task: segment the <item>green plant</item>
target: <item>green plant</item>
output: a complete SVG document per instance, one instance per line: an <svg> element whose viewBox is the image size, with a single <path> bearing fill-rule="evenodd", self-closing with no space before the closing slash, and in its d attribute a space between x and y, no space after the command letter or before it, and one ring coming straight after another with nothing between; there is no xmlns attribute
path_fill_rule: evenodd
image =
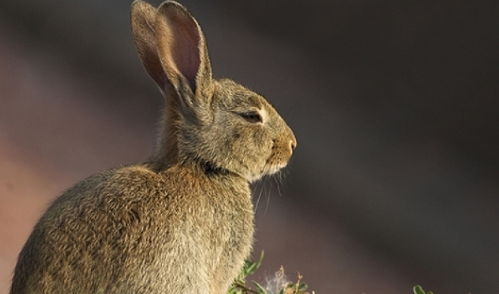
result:
<svg viewBox="0 0 499 294"><path fill-rule="evenodd" d="M265 286L255 281L248 282L248 277L254 274L258 270L262 263L264 256L264 252L262 251L259 257L256 261L247 260L244 265L242 271L232 285L227 294L315 294L315 291L307 292L308 286L302 282L303 276L298 272L296 282L290 282L286 277L283 266L281 266L280 270L276 272L272 279L268 280ZM435 294L431 291L426 291L419 285L415 285L413 288L413 294Z"/></svg>
<svg viewBox="0 0 499 294"><path fill-rule="evenodd" d="M413 287L413 293L416 294L435 294L431 291L426 291L421 287L423 286L417 285Z"/></svg>
<svg viewBox="0 0 499 294"><path fill-rule="evenodd" d="M296 282L289 282L286 277L284 272L284 268L282 267L275 273L274 277L267 282L265 286L255 281L248 282L248 277L254 274L258 269L260 267L264 257L264 252L262 251L259 258L255 261L247 260L244 265L243 269L238 277L234 282L228 292L228 294L314 294L314 292L308 292L307 290L308 286L302 282L302 275L298 274Z"/></svg>

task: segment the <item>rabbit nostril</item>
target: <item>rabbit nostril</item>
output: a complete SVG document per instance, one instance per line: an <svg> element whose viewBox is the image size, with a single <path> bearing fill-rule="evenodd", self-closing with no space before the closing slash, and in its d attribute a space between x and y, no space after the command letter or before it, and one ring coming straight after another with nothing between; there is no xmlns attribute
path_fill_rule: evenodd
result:
<svg viewBox="0 0 499 294"><path fill-rule="evenodd" d="M293 151L295 149L297 144L295 144L297 143L293 140L290 141L291 150Z"/></svg>

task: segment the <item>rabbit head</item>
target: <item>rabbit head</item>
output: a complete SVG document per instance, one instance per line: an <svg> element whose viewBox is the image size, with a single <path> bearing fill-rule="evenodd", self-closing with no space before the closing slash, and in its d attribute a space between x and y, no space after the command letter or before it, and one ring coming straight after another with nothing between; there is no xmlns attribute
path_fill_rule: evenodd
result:
<svg viewBox="0 0 499 294"><path fill-rule="evenodd" d="M157 154L154 159L159 166L165 166L192 161L216 171L230 172L242 176L251 182L265 175L274 173L286 165L297 143L294 134L277 112L262 96L228 79L213 79L205 38L198 23L182 5L172 1L167 1L155 8L145 2L138 0L132 4L131 18L133 35L140 56L146 70L162 91L167 101L166 118L163 122L165 130L160 139Z"/></svg>

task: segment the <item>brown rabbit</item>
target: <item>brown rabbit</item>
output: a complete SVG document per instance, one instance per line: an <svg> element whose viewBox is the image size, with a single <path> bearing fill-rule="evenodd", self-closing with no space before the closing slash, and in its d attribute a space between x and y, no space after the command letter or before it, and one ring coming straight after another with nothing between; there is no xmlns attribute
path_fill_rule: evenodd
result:
<svg viewBox="0 0 499 294"><path fill-rule="evenodd" d="M53 203L37 224L20 254L10 293L224 293L238 274L251 249L254 229L252 205L249 184L265 175L272 174L286 165L296 145L296 140L291 130L271 105L261 96L230 80L216 80L212 78L210 62L204 36L198 24L185 8L176 2L166 1L157 9L142 1L134 1L131 10L132 30L139 54L147 71L160 88L166 99L166 108L162 131L156 153L145 163L106 171L89 177L68 190Z"/></svg>

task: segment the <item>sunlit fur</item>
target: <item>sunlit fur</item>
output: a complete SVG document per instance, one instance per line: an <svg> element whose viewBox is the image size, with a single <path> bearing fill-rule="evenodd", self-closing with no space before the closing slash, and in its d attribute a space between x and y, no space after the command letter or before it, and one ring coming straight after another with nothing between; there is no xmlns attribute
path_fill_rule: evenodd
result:
<svg viewBox="0 0 499 294"><path fill-rule="evenodd" d="M147 71L165 95L167 108L157 150L148 162L107 171L91 176L72 187L55 200L36 225L20 254L13 278L11 293L179 293L219 294L225 293L251 252L254 229L254 215L249 184L265 175L274 173L286 165L297 143L293 133L276 111L263 97L227 79L215 80L211 78L211 69L204 38L198 24L185 8L175 2L165 2L157 9L142 1L132 3L132 28L139 55ZM263 122L247 121L240 113L257 110ZM175 42L180 42L186 52L175 54ZM186 31L193 38L180 40ZM193 73L192 61L200 67ZM184 59L190 54L194 54L195 59Z"/></svg>

